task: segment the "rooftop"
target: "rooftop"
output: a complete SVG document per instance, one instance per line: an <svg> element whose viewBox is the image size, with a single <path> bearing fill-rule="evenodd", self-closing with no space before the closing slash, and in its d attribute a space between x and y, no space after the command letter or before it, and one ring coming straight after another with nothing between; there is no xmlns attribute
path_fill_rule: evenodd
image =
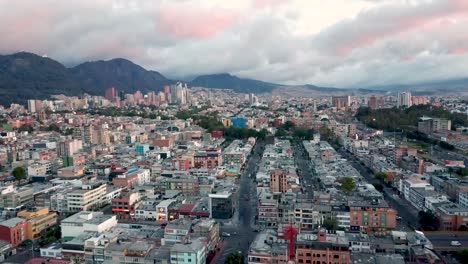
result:
<svg viewBox="0 0 468 264"><path fill-rule="evenodd" d="M25 222L25 219L16 217L14 218L13 218L6 220L2 222L0 222L0 225L5 226L10 228L14 227L23 222Z"/></svg>

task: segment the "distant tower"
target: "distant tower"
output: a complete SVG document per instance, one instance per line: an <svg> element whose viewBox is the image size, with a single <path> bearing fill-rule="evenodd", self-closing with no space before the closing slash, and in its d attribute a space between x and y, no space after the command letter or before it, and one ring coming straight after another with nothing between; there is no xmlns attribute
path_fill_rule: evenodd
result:
<svg viewBox="0 0 468 264"><path fill-rule="evenodd" d="M116 88L114 87L110 87L112 88L108 88L105 93L105 98L110 101L114 101L117 96L118 96L118 92Z"/></svg>

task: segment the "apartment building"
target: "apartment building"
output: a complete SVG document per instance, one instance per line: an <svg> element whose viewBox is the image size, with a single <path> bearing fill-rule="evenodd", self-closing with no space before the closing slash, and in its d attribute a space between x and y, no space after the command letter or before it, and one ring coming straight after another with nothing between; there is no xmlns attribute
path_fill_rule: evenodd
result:
<svg viewBox="0 0 468 264"><path fill-rule="evenodd" d="M315 234L313 233L302 233L298 235L296 245L296 263L317 263L315 264L323 263L346 264L352 263L348 240L345 235L327 234L326 230L322 229Z"/></svg>
<svg viewBox="0 0 468 264"><path fill-rule="evenodd" d="M394 229L396 226L396 221L397 211L389 206L387 202L384 200L374 198L371 200L367 199L349 200L348 205L350 208L350 225L351 230L363 230L379 232L380 231L385 231L389 229Z"/></svg>
<svg viewBox="0 0 468 264"><path fill-rule="evenodd" d="M180 243L174 244L171 248L170 252L170 256L171 264L185 264L189 263L200 264L206 264L206 248L204 242L198 240L194 240L189 243L182 244Z"/></svg>
<svg viewBox="0 0 468 264"><path fill-rule="evenodd" d="M33 203L33 194L34 192L32 188L27 187L23 187L17 188L11 185L1 190L0 197L0 208L7 210L19 210L23 208L27 205Z"/></svg>
<svg viewBox="0 0 468 264"><path fill-rule="evenodd" d="M146 263L145 260L149 255L150 251L154 248L154 244L150 243L149 241L143 240L139 240L135 241L117 241L109 244L104 250L104 258L106 262L114 263L127 264L142 263Z"/></svg>
<svg viewBox="0 0 468 264"><path fill-rule="evenodd" d="M279 193L277 192L283 193L287 192L289 189L287 175L283 170L279 169L274 169L270 174L270 190L274 193Z"/></svg>
<svg viewBox="0 0 468 264"><path fill-rule="evenodd" d="M57 214L54 212L50 212L48 208L42 207L32 207L34 208L29 208L18 213L17 216L26 220L27 222L27 238L33 240L40 238L42 236L42 232L49 229L57 224Z"/></svg>
<svg viewBox="0 0 468 264"><path fill-rule="evenodd" d="M468 226L468 208L460 206L460 205L452 203L447 203L439 205L436 209L435 213L439 220L440 224L440 231L456 231L462 226Z"/></svg>
<svg viewBox="0 0 468 264"><path fill-rule="evenodd" d="M141 201L141 197L139 193L140 192L132 191L125 191L121 193L119 198L116 198L112 200L112 212L116 213L119 220L120 219L131 219L135 218L135 212L136 208L140 205Z"/></svg>
<svg viewBox="0 0 468 264"><path fill-rule="evenodd" d="M96 182L98 183L86 184L79 188L75 188L67 192L66 196L67 204L67 208L68 212L72 212L87 211L93 209L98 209L103 205L105 197L107 193L107 184L100 182Z"/></svg>
<svg viewBox="0 0 468 264"><path fill-rule="evenodd" d="M28 238L27 224L25 219L16 217L15 218L11 218L0 223L0 240L6 241L11 244L12 247L15 248Z"/></svg>
<svg viewBox="0 0 468 264"><path fill-rule="evenodd" d="M313 230L323 223L323 220L331 216L331 206L322 205L315 205L311 203L307 202L299 202L295 205L294 218L295 224L303 230Z"/></svg>
<svg viewBox="0 0 468 264"><path fill-rule="evenodd" d="M71 140L65 140L58 143L57 148L57 154L62 157L69 156L71 156L80 151L83 147L82 141L81 140L73 139Z"/></svg>
<svg viewBox="0 0 468 264"><path fill-rule="evenodd" d="M279 217L278 208L278 200L274 198L271 193L261 193L258 204L258 225L265 228L273 228L278 226Z"/></svg>

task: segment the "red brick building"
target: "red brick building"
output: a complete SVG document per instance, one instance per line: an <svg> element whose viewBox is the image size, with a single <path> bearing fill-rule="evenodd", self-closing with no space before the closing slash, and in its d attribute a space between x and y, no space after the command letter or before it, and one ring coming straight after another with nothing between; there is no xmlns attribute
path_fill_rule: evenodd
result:
<svg viewBox="0 0 468 264"><path fill-rule="evenodd" d="M321 229L317 234L305 234L305 233L298 235L296 246L296 263L301 264L305 263L316 264L328 263L339 264L348 264L352 263L351 259L351 255L347 238L336 235L327 234L326 230Z"/></svg>
<svg viewBox="0 0 468 264"><path fill-rule="evenodd" d="M19 218L11 218L11 219L4 221L0 223L0 240L6 241L10 243L12 247L16 247L28 238L27 229L27 223L25 219Z"/></svg>
<svg viewBox="0 0 468 264"><path fill-rule="evenodd" d="M208 150L197 152L194 156L194 167L197 168L215 169L216 168L220 165L222 164L222 157L221 150L219 149L206 149Z"/></svg>
<svg viewBox="0 0 468 264"><path fill-rule="evenodd" d="M392 229L396 227L396 222L397 211L389 206L387 202L383 200L374 199L372 200L352 200L348 201L348 205L350 208L350 226L352 230L362 230L378 232L383 232Z"/></svg>

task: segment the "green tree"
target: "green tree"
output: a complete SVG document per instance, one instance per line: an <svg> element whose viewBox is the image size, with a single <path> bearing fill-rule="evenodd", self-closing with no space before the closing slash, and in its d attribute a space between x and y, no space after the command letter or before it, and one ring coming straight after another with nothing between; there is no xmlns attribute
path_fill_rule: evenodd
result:
<svg viewBox="0 0 468 264"><path fill-rule="evenodd" d="M47 131L51 131L60 132L60 128L55 124L52 124L47 127Z"/></svg>
<svg viewBox="0 0 468 264"><path fill-rule="evenodd" d="M26 179L26 170L22 167L16 167L12 172L13 175L17 181L20 181Z"/></svg>
<svg viewBox="0 0 468 264"><path fill-rule="evenodd" d="M288 131L293 130L295 128L295 124L291 121L286 121L282 126L282 128Z"/></svg>
<svg viewBox="0 0 468 264"><path fill-rule="evenodd" d="M337 230L338 228L338 223L336 219L334 218L328 218L326 219L325 219L323 223L323 227L327 229L328 230Z"/></svg>
<svg viewBox="0 0 468 264"><path fill-rule="evenodd" d="M244 256L238 251L239 252L234 252L230 254L227 258L225 262L225 264L244 264Z"/></svg>
<svg viewBox="0 0 468 264"><path fill-rule="evenodd" d="M420 211L418 215L419 223L422 229L428 231L435 231L439 230L440 226L440 223L438 219L435 214L430 211L426 212L424 211Z"/></svg>
<svg viewBox="0 0 468 264"><path fill-rule="evenodd" d="M345 177L339 181L341 184L340 188L344 193L349 194L356 188L356 184L353 178L349 177Z"/></svg>
<svg viewBox="0 0 468 264"><path fill-rule="evenodd" d="M18 130L18 132L26 132L30 133L34 131L33 127L29 125L23 124L23 126L22 124Z"/></svg>
<svg viewBox="0 0 468 264"><path fill-rule="evenodd" d="M381 182L382 182L386 181L387 177L387 174L384 172L379 172L375 173L374 177L380 181Z"/></svg>
<svg viewBox="0 0 468 264"><path fill-rule="evenodd" d="M461 251L457 252L455 256L460 263L463 264L468 264L468 249L464 249Z"/></svg>
<svg viewBox="0 0 468 264"><path fill-rule="evenodd" d="M282 137L287 136L287 133L285 129L281 128L277 129L277 130L275 134L276 137Z"/></svg>
<svg viewBox="0 0 468 264"><path fill-rule="evenodd" d="M373 183L373 185L375 188L377 190L381 192L383 191L384 187L382 184L383 183Z"/></svg>

